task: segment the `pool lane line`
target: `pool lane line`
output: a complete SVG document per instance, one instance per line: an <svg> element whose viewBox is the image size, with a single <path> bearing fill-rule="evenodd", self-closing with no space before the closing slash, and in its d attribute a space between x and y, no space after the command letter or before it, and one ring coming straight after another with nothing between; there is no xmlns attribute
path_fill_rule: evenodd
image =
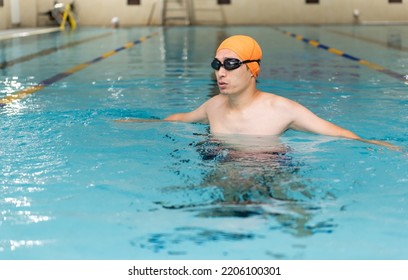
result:
<svg viewBox="0 0 408 280"><path fill-rule="evenodd" d="M112 32L107 32L109 33L106 33L82 40L77 41L70 43L67 44L60 47L54 47L42 50L38 52L20 57L12 60L0 62L0 70L5 68L10 67L16 64L28 61L38 57L45 56L58 51L61 50L73 47L78 45L102 38L112 34Z"/></svg>
<svg viewBox="0 0 408 280"><path fill-rule="evenodd" d="M0 107L3 107L13 102L24 98L31 94L39 91L50 85L67 77L96 63L116 54L121 51L128 49L142 43L147 40L158 34L157 32L148 35L140 38L132 42L129 42L122 46L118 48L108 52L102 55L87 62L80 64L74 66L63 72L57 74L53 76L38 83L37 85L29 87L20 91L16 92L1 99L0 100Z"/></svg>
<svg viewBox="0 0 408 280"><path fill-rule="evenodd" d="M294 38L299 41L306 43L310 45L327 51L331 53L345 58L356 62L371 69L388 75L389 76L407 84L408 82L408 75L404 75L391 70L372 62L362 59L356 57L352 55L346 53L342 51L323 44L315 40L309 39L297 34L275 28L276 30L281 32L286 35Z"/></svg>

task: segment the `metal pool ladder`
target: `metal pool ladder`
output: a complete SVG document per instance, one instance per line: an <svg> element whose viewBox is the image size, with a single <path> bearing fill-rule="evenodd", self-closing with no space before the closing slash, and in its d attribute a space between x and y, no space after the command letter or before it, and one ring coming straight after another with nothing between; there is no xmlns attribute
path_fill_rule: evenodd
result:
<svg viewBox="0 0 408 280"><path fill-rule="evenodd" d="M163 25L190 25L191 23L190 13L189 0L164 0L163 7L163 15L162 17L163 21Z"/></svg>

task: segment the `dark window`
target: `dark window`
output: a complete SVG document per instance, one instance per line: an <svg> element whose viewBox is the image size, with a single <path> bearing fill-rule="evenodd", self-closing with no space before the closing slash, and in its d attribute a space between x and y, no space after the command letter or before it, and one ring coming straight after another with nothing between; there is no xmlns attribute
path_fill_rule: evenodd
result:
<svg viewBox="0 0 408 280"><path fill-rule="evenodd" d="M141 0L128 0L128 5L140 5Z"/></svg>
<svg viewBox="0 0 408 280"><path fill-rule="evenodd" d="M231 0L218 0L218 4L221 5L227 4L231 4Z"/></svg>
<svg viewBox="0 0 408 280"><path fill-rule="evenodd" d="M319 0L306 0L306 4L319 4Z"/></svg>
<svg viewBox="0 0 408 280"><path fill-rule="evenodd" d="M402 0L389 0L389 3L402 3Z"/></svg>

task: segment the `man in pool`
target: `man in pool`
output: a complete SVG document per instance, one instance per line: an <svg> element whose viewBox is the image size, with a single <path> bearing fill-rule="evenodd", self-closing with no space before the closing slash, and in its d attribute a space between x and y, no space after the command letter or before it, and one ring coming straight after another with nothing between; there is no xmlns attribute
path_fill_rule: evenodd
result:
<svg viewBox="0 0 408 280"><path fill-rule="evenodd" d="M191 112L178 113L165 117L166 121L209 123L211 134L234 134L257 135L280 135L288 129L292 129L335 137L341 137L394 148L394 146L386 142L374 140L364 140L351 131L334 124L319 117L300 104L284 97L258 90L256 86L256 79L260 71L260 65L262 57L262 51L260 46L253 38L243 35L236 35L228 38L222 42L216 51L215 57L211 64L215 72L220 94L213 97Z"/></svg>
<svg viewBox="0 0 408 280"><path fill-rule="evenodd" d="M211 134L239 134L262 135L279 135L289 129L293 129L330 136L348 138L385 146L392 148L393 146L387 142L372 140L365 140L348 130L322 119L300 104L286 98L270 93L262 92L256 88L256 78L260 71L260 64L262 57L262 50L258 43L251 37L242 35L235 35L224 40L217 49L215 57L211 65L215 72L220 94L208 100L195 110L187 113L179 113L169 116L164 120L171 121L209 123Z"/></svg>

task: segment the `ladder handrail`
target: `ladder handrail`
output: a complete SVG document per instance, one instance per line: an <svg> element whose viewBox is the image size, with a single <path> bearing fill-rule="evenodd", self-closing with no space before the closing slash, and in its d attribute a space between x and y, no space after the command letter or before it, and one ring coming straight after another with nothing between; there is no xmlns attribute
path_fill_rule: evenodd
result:
<svg viewBox="0 0 408 280"><path fill-rule="evenodd" d="M191 13L189 8L189 4L190 0L163 0L162 22L163 25L166 25L168 21L172 19L175 20L183 20L185 25L190 25L191 21L190 17ZM185 16L173 17L169 17L168 14L169 9L168 6L169 3L176 3L180 8L175 10L182 11L183 11L184 15Z"/></svg>

